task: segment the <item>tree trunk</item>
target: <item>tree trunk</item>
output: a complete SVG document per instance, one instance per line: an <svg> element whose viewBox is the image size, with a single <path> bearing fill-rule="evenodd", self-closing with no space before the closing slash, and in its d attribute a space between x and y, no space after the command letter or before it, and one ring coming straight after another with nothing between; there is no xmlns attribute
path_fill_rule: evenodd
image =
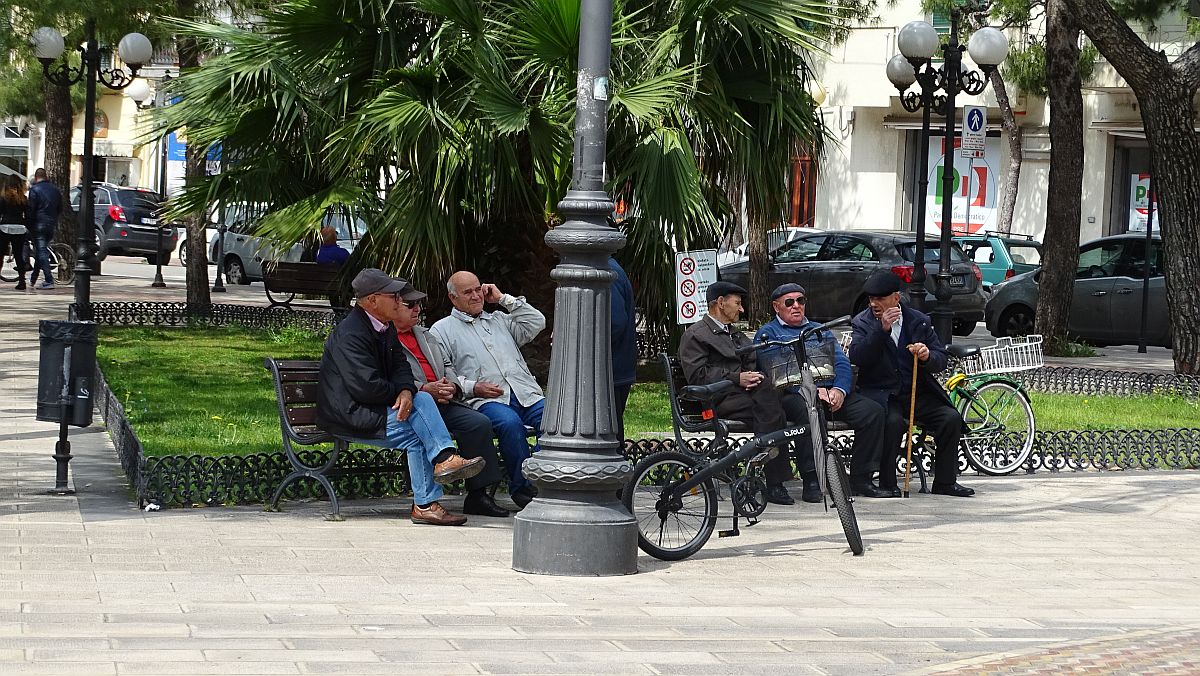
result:
<svg viewBox="0 0 1200 676"><path fill-rule="evenodd" d="M1200 42L1188 49L1172 63L1167 62L1165 53L1150 48L1104 0L1064 0L1086 28L1088 36L1134 91L1140 105L1144 128L1151 155L1151 164L1163 240L1168 308L1171 323L1175 370L1182 374L1200 374L1200 268L1195 263L1200 257L1200 136L1196 133L1193 99L1200 83Z"/></svg>
<svg viewBox="0 0 1200 676"><path fill-rule="evenodd" d="M55 240L74 246L76 242L76 228L77 220L69 204L70 173L72 156L71 149L73 114L69 88L52 84L47 80L43 80L43 87L46 116L44 166L49 178L60 190L64 200L64 208L56 230Z"/></svg>
<svg viewBox="0 0 1200 676"><path fill-rule="evenodd" d="M1015 117L1004 81L998 68L991 73L990 78L1001 115L1001 126L1006 136L1008 147L1008 169L1005 187L1001 199L999 218L997 224L997 230L1009 235L1012 230L1012 223L1019 187L1019 182L1022 166L1022 148L1023 144L1022 131Z"/></svg>
<svg viewBox="0 0 1200 676"><path fill-rule="evenodd" d="M747 238L748 268L748 296L745 300L746 315L752 329L762 325L768 321L770 315L768 306L769 286L769 269L770 265L767 243L767 221L759 216L752 214L748 216Z"/></svg>
<svg viewBox="0 0 1200 676"><path fill-rule="evenodd" d="M1047 196L1046 221L1042 255L1043 269L1039 279L1040 288L1035 324L1049 350L1053 354L1066 340L1077 261L1080 232L1083 159L1083 112L1080 76L1078 70L1080 28L1069 12L1064 0L1049 0L1047 4L1046 39L1047 81L1051 112L1049 128L1051 146Z"/></svg>
<svg viewBox="0 0 1200 676"><path fill-rule="evenodd" d="M207 311L211 306L208 270L207 238L205 213L201 212L187 215L184 221L187 233L186 300L188 307L195 311ZM189 144L186 149L185 166L185 181L190 184L195 180L205 178L206 150ZM181 72L199 66L200 60L199 46L193 38L177 37L176 46ZM176 0L177 17L192 18L196 13L196 3L192 0Z"/></svg>

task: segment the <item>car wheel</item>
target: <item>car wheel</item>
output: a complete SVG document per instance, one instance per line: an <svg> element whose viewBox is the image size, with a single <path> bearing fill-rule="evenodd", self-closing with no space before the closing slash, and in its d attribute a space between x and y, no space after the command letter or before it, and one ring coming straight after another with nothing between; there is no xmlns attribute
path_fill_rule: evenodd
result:
<svg viewBox="0 0 1200 676"><path fill-rule="evenodd" d="M178 259L181 265L186 267L187 261L187 254L186 252L187 248L186 244L186 240L180 242L178 249Z"/></svg>
<svg viewBox="0 0 1200 676"><path fill-rule="evenodd" d="M1001 336L1016 337L1030 335L1034 329L1034 311L1024 306L1016 305L1006 309L1000 317L997 327Z"/></svg>
<svg viewBox="0 0 1200 676"><path fill-rule="evenodd" d="M104 261L106 258L108 253L105 238L101 229L97 229L95 232L95 239L96 251L95 256L97 261Z"/></svg>
<svg viewBox="0 0 1200 676"><path fill-rule="evenodd" d="M250 281L246 274L243 262L236 256L230 256L226 258L225 267L225 273L228 284L249 285Z"/></svg>
<svg viewBox="0 0 1200 676"><path fill-rule="evenodd" d="M954 320L952 330L953 335L958 336L969 336L974 330L976 328L977 322L969 322L965 320Z"/></svg>

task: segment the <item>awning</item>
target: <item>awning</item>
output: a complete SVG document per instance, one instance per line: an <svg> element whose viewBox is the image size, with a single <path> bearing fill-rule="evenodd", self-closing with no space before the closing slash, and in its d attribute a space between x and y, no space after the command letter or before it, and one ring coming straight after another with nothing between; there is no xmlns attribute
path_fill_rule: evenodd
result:
<svg viewBox="0 0 1200 676"><path fill-rule="evenodd" d="M923 125L920 118L903 117L892 115L888 115L883 118L882 126L886 128L901 130L915 130L919 131ZM945 125L945 119L938 116L932 116L930 125L931 131L935 132L944 131ZM987 127L987 131L1001 131L1002 128L999 123L989 120ZM957 130L961 133L961 115L956 126Z"/></svg>
<svg viewBox="0 0 1200 676"><path fill-rule="evenodd" d="M115 141L101 138L93 140L93 155L97 157L133 157L135 146L131 143ZM78 156L83 156L83 141L72 141L72 154Z"/></svg>

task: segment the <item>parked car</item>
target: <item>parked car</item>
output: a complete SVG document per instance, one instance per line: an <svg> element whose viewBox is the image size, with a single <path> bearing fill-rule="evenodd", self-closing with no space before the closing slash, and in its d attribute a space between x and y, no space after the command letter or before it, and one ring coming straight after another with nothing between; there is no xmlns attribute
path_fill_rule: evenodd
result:
<svg viewBox="0 0 1200 676"><path fill-rule="evenodd" d="M1145 252L1145 236L1139 232L1097 239L1081 246L1068 325L1068 334L1096 345L1137 343L1139 339ZM1039 291L1039 278L1043 271L1039 270L1018 275L995 286L985 309L987 329L995 337L1024 335L1034 332L1034 321ZM1147 344L1170 347L1170 331L1162 263L1163 250L1161 240L1155 235L1152 244Z"/></svg>
<svg viewBox="0 0 1200 676"><path fill-rule="evenodd" d="M104 260L108 254L144 256L149 264L156 264L160 256L164 265L168 263L177 244L177 223L159 223L164 200L157 192L144 188L129 187L106 183L95 183L93 216L98 260ZM70 192L70 204L77 213L80 208L82 186L74 186ZM159 229L162 235L160 248Z"/></svg>
<svg viewBox="0 0 1200 676"><path fill-rule="evenodd" d="M263 264L271 261L296 262L308 259L315 254L318 243L315 237L310 241L298 242L284 248L278 244L254 234L260 218L260 210L242 205L235 205L228 208L226 218L232 224L225 235L223 249L220 256L227 281L232 284L249 284L254 281L261 281ZM342 210L330 209L325 215L322 225L334 228L338 234L338 244L351 252L367 230L367 224L362 218L351 215ZM214 241L210 249L211 259L216 260L218 242Z"/></svg>
<svg viewBox="0 0 1200 676"><path fill-rule="evenodd" d="M210 223L206 228L206 245L205 250L208 264L215 264L215 260L213 256L215 252L215 240L219 235L219 231L216 220L217 216L214 214L210 216ZM186 249L187 245L187 232L185 227L178 228L179 242L177 248L177 257L182 265L186 265L187 259Z"/></svg>
<svg viewBox="0 0 1200 676"><path fill-rule="evenodd" d="M953 239L962 247L968 258L978 265L983 275L983 286L987 289L1016 275L1035 270L1041 263L1041 243L1026 235L1006 235L998 233L977 233L973 234L957 236Z"/></svg>
<svg viewBox="0 0 1200 676"><path fill-rule="evenodd" d="M862 292L863 283L873 272L888 269L906 282L911 282L914 266L916 233L905 231L844 230L840 231L816 231L786 243L773 253L769 274L769 286L795 281L805 287L808 297L807 316L822 321L859 312L867 306L867 298ZM968 260L960 247L953 245L951 259L951 305L955 314L954 331L955 335L968 335L983 317L985 300L979 268ZM926 308L932 308L935 303L933 276L939 269L940 251L938 240L927 238L925 242ZM717 268L720 278L744 286L748 285L748 260Z"/></svg>
<svg viewBox="0 0 1200 676"><path fill-rule="evenodd" d="M821 232L815 228L785 226L768 231L767 252L774 252L783 245L805 234ZM748 243L744 242L737 246L729 249L723 248L718 251L717 263L720 267L747 260L748 254Z"/></svg>

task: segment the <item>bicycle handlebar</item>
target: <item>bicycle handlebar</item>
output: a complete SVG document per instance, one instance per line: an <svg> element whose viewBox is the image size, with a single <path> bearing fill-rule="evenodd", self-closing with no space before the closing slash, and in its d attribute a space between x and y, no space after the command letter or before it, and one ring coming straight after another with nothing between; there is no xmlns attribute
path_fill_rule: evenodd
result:
<svg viewBox="0 0 1200 676"><path fill-rule="evenodd" d="M790 346L801 340L805 340L811 335L838 326L850 323L852 316L846 315L825 323L805 330L797 337L784 340L767 340L749 344L736 349L736 354L740 356L752 353L765 347L774 346Z"/></svg>

